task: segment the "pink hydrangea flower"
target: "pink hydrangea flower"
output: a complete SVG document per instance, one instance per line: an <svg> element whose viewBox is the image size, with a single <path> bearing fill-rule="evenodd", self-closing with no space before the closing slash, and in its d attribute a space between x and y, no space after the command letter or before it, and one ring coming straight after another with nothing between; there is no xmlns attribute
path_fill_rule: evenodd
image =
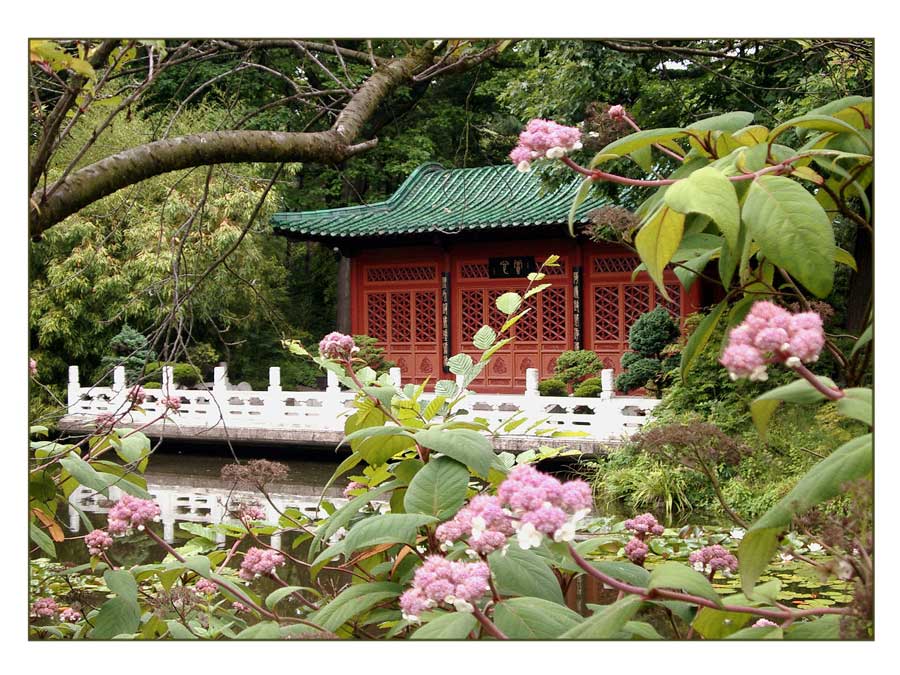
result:
<svg viewBox="0 0 900 675"><path fill-rule="evenodd" d="M73 623L81 620L82 616L80 612L73 608L65 608L60 612L59 617L61 621L66 622Z"/></svg>
<svg viewBox="0 0 900 675"><path fill-rule="evenodd" d="M239 517L251 521L258 521L265 520L267 516L266 512L259 504L251 503L246 504L238 504L235 510L235 514Z"/></svg>
<svg viewBox="0 0 900 675"><path fill-rule="evenodd" d="M503 547L507 537L515 532L509 513L505 512L498 496L478 495L471 500L468 506L460 510L453 519L439 526L435 533L438 540L447 545L456 540L467 538L470 548L479 554L486 554Z"/></svg>
<svg viewBox="0 0 900 675"><path fill-rule="evenodd" d="M266 576L273 573L277 567L285 564L284 556L280 553L271 549L251 548L245 553L239 574L242 579L249 580L263 576Z"/></svg>
<svg viewBox="0 0 900 675"><path fill-rule="evenodd" d="M58 606L56 602L53 598L48 597L46 598L39 598L31 605L31 615L40 618L49 618L55 616L58 611Z"/></svg>
<svg viewBox="0 0 900 675"><path fill-rule="evenodd" d="M411 588L402 595L399 601L404 620L417 623L422 612L443 603L452 606L458 611L469 612L473 611L473 603L489 589L490 569L485 562L469 562L451 561L441 556L431 555L426 558L424 564L416 570Z"/></svg>
<svg viewBox="0 0 900 675"><path fill-rule="evenodd" d="M624 527L634 533L636 538L643 540L649 535L654 535L658 536L663 534L665 529L651 513L645 513L630 519L624 521Z"/></svg>
<svg viewBox="0 0 900 675"><path fill-rule="evenodd" d="M86 535L84 540L89 552L93 556L99 556L113 545L113 538L104 530L100 529L96 529Z"/></svg>
<svg viewBox="0 0 900 675"><path fill-rule="evenodd" d="M125 494L108 512L108 532L114 535L124 534L133 529L144 530L145 523L158 520L160 515L160 508L154 501L141 499Z"/></svg>
<svg viewBox="0 0 900 675"><path fill-rule="evenodd" d="M361 483L354 481L350 481L341 494L346 498L351 499L357 495L352 494L353 491L367 487Z"/></svg>
<svg viewBox="0 0 900 675"><path fill-rule="evenodd" d="M344 359L348 358L353 354L360 350L355 344L352 336L343 334L338 332L332 332L324 337L319 344L319 351L321 356L331 359Z"/></svg>
<svg viewBox="0 0 900 675"><path fill-rule="evenodd" d="M722 571L726 576L737 571L738 567L738 562L737 558L721 545L715 545L707 546L690 554L689 559L689 563L698 571L711 575L718 571Z"/></svg>
<svg viewBox="0 0 900 675"><path fill-rule="evenodd" d="M146 396L144 389L140 385L136 385L131 388L126 399L136 405L142 404L145 400Z"/></svg>
<svg viewBox="0 0 900 675"><path fill-rule="evenodd" d="M205 578L201 578L195 583L194 588L195 592L200 595L208 595L206 596L215 595L218 591L218 586L213 582Z"/></svg>
<svg viewBox="0 0 900 675"><path fill-rule="evenodd" d="M752 628L765 627L778 627L778 624L769 620L761 618L751 625Z"/></svg>
<svg viewBox="0 0 900 675"><path fill-rule="evenodd" d="M644 541L637 537L634 537L626 544L624 552L631 562L642 567L650 548Z"/></svg>
<svg viewBox="0 0 900 675"><path fill-rule="evenodd" d="M160 402L164 407L171 411L176 412L180 409L181 405L181 401L179 397L172 396L161 398Z"/></svg>
<svg viewBox="0 0 900 675"><path fill-rule="evenodd" d="M767 380L767 365L774 363L782 363L793 368L803 362L808 363L817 361L825 341L821 317L815 312L805 312L793 314L769 301L761 301L755 303L742 323L729 333L729 342L720 359L720 363L727 368L732 379L747 378L754 382Z"/></svg>
<svg viewBox="0 0 900 675"><path fill-rule="evenodd" d="M35 377L37 374L37 364L35 358L29 358L29 372L31 377Z"/></svg>
<svg viewBox="0 0 900 675"><path fill-rule="evenodd" d="M540 158L557 159L561 158L571 151L580 149L582 145L580 140L581 134L580 130L575 127L564 126L550 120L538 119L532 119L521 133L519 137L519 144L508 154L511 160L522 172L530 170L530 162Z"/></svg>
<svg viewBox="0 0 900 675"><path fill-rule="evenodd" d="M625 107L619 104L611 106L608 111L608 116L612 119L623 119L626 114Z"/></svg>

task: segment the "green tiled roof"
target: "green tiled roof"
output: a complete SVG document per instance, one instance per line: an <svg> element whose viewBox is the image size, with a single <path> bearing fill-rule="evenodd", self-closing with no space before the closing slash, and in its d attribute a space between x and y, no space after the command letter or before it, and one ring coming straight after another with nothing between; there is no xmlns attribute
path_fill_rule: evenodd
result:
<svg viewBox="0 0 900 675"><path fill-rule="evenodd" d="M368 237L429 232L522 227L567 223L568 214L581 181L576 180L551 193L540 195L541 182L535 172L521 173L512 165L462 169L445 169L435 162L418 167L388 200L373 204L305 212L279 212L272 216L271 223L276 233L332 238ZM605 204L605 200L590 197L580 206L576 214L578 223L587 222L586 213Z"/></svg>

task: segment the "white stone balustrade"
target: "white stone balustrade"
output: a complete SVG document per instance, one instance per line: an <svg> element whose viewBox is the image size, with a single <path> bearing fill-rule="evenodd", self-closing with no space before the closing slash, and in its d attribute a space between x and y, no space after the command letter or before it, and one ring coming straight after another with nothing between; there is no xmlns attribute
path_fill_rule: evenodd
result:
<svg viewBox="0 0 900 675"><path fill-rule="evenodd" d="M327 371L327 385L325 391L286 391L281 387L280 368L270 367L267 391L241 391L229 387L225 366L215 367L213 385L208 389L179 389L173 381L171 367L162 368L162 389L145 389L146 398L139 411L131 411L122 420L123 425L137 426L152 423L194 428L242 428L342 432L346 414L352 411L353 392L341 389L336 374ZM551 431L579 431L585 433L584 440L615 441L634 432L647 420L650 412L660 402L656 399L627 396L612 396L612 370L601 371L603 390L599 398L540 396L537 386L538 370L529 368L526 372L526 388L522 394L480 394L469 391L458 407L462 419L482 418L501 435L525 436L544 436ZM68 423L89 424L97 415L123 413L128 407L124 368L115 368L113 387L81 387L78 381L78 366L69 368L68 403ZM519 410L529 421L507 432L501 428ZM175 397L181 402L179 410L160 421L166 411L162 398ZM391 381L398 389L403 383L399 367L390 370ZM542 419L542 424L526 433L528 426Z"/></svg>

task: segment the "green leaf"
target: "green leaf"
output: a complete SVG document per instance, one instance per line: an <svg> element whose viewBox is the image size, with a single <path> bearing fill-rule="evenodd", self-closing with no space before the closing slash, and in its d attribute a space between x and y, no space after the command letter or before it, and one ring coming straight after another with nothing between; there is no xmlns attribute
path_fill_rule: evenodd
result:
<svg viewBox="0 0 900 675"><path fill-rule="evenodd" d="M469 473L466 466L449 457L438 457L428 462L413 478L405 495L404 506L407 513L418 513L432 515L442 521L451 518L465 502L468 487Z"/></svg>
<svg viewBox="0 0 900 675"><path fill-rule="evenodd" d="M745 111L734 111L720 115L699 120L689 125L687 129L693 131L718 131L737 132L748 126L753 120L755 114Z"/></svg>
<svg viewBox="0 0 900 675"><path fill-rule="evenodd" d="M29 533L30 539L52 558L56 559L57 555L55 546L51 538L46 533L33 523L29 523Z"/></svg>
<svg viewBox="0 0 900 675"><path fill-rule="evenodd" d="M140 606L135 602L129 602L121 597L116 597L104 602L94 620L94 627L91 633L91 639L111 639L119 635L130 635L136 632L140 626L141 612Z"/></svg>
<svg viewBox="0 0 900 675"><path fill-rule="evenodd" d="M416 442L425 447L444 454L471 468L479 476L486 478L489 470L495 460L495 454L489 439L484 435L476 431L467 429L455 429L443 431L435 429L421 430L415 434Z"/></svg>
<svg viewBox="0 0 900 675"><path fill-rule="evenodd" d="M847 251L838 247L835 250L835 262L846 265L855 271L858 271L856 262L853 256Z"/></svg>
<svg viewBox="0 0 900 675"><path fill-rule="evenodd" d="M628 155L641 148L657 143L683 137L687 135L686 131L680 128L661 128L639 131L614 141L599 151L592 162L592 166L596 166L595 162L599 163L597 159L604 155L617 155L621 156Z"/></svg>
<svg viewBox="0 0 900 675"><path fill-rule="evenodd" d="M314 540L317 543L330 537L341 527L345 526L362 507L387 492L399 486L398 481L388 481L355 497L328 517L328 518L317 531Z"/></svg>
<svg viewBox="0 0 900 675"><path fill-rule="evenodd" d="M712 257L720 253L720 247L714 249L710 249L691 259L684 261L680 266L675 266L673 271L686 291L690 290L694 282L697 280L708 264Z"/></svg>
<svg viewBox="0 0 900 675"><path fill-rule="evenodd" d="M841 486L846 483L871 474L874 458L871 433L854 438L840 447L806 473L792 490L758 520L753 525L742 540L738 550L741 572L741 583L745 592L751 589L769 562L777 547L778 533L788 526L794 516L841 493Z"/></svg>
<svg viewBox="0 0 900 675"><path fill-rule="evenodd" d="M827 398L806 379L798 379L788 384L770 390L756 398L750 405L751 416L761 437L765 440L767 427L771 417L781 402L805 404L818 402ZM834 388L834 382L824 375L816 377L823 385Z"/></svg>
<svg viewBox="0 0 900 675"><path fill-rule="evenodd" d="M448 359L448 367L451 373L455 375L465 375L470 372L473 366L473 360L468 354L460 353Z"/></svg>
<svg viewBox="0 0 900 675"><path fill-rule="evenodd" d="M727 300L723 300L698 324L689 338L681 355L680 373L683 382L686 382L687 375L698 355L702 352L716 328L723 313L728 306Z"/></svg>
<svg viewBox="0 0 900 675"><path fill-rule="evenodd" d="M522 302L522 298L518 293L512 292L506 292L497 298L495 302L497 309L506 315L510 315L516 312L519 308Z"/></svg>
<svg viewBox="0 0 900 675"><path fill-rule="evenodd" d="M874 334L873 331L873 325L871 322L858 338L850 353L851 357L861 348L868 344L872 339Z"/></svg>
<svg viewBox="0 0 900 675"><path fill-rule="evenodd" d="M510 337L511 338L505 338L494 345L491 348L484 352L481 358L481 362L479 365L483 368L484 363L495 353L508 344L513 341L514 338Z"/></svg>
<svg viewBox="0 0 900 675"><path fill-rule="evenodd" d="M651 589L656 588L669 588L677 590L682 590L688 593L699 596L716 603L718 605L722 604L720 597L713 587L708 579L698 572L678 562L668 561L652 569L647 587Z"/></svg>
<svg viewBox="0 0 900 675"><path fill-rule="evenodd" d="M670 186L664 196L665 203L674 210L683 214L698 213L708 216L717 224L732 252L737 251L740 226L740 207L733 183L720 171L713 167L704 167L692 173L689 177Z"/></svg>
<svg viewBox="0 0 900 675"><path fill-rule="evenodd" d="M594 181L589 175L582 182L570 208L568 215L568 225L570 235L574 237L574 224L578 209L588 196ZM530 274L528 280L532 280Z"/></svg>
<svg viewBox="0 0 900 675"><path fill-rule="evenodd" d="M234 639L241 640L279 640L281 636L279 624L274 621L262 621L251 626L243 630L236 635Z"/></svg>
<svg viewBox="0 0 900 675"><path fill-rule="evenodd" d="M755 618L746 612L732 612L705 607L701 607L691 623L694 630L703 637L709 639L722 639L739 630ZM781 582L776 579L753 589L752 599L741 593L730 595L723 599L724 606L750 606L773 605L781 586Z"/></svg>
<svg viewBox="0 0 900 675"><path fill-rule="evenodd" d="M329 603L309 616L310 620L328 630L334 632L349 619L362 614L380 602L396 597L404 591L403 587L396 583L383 581L357 584L352 585L343 591Z"/></svg>
<svg viewBox="0 0 900 675"><path fill-rule="evenodd" d="M349 556L359 548L369 547L385 543L403 543L411 545L415 544L418 527L435 521L435 517L419 514L400 514L391 513L369 517L353 525L346 537L344 552Z"/></svg>
<svg viewBox="0 0 900 675"><path fill-rule="evenodd" d="M424 410L423 415L426 420L432 420L440 411L446 402L446 396L437 395L428 404Z"/></svg>
<svg viewBox="0 0 900 675"><path fill-rule="evenodd" d="M840 639L840 629L841 617L837 615L826 615L810 621L798 622L793 624L791 628L786 631L785 639L790 640L836 640Z"/></svg>
<svg viewBox="0 0 900 675"><path fill-rule="evenodd" d="M560 639L612 639L637 612L642 604L640 597L629 595L588 618L578 625L559 636Z"/></svg>
<svg viewBox="0 0 900 675"><path fill-rule="evenodd" d="M629 621L623 626L623 630L636 638L644 640L664 640L663 636L659 634L653 626L645 622Z"/></svg>
<svg viewBox="0 0 900 675"><path fill-rule="evenodd" d="M844 390L845 396L837 400L836 405L837 410L843 415L863 422L871 427L873 424L873 393L871 389L867 388L850 388Z"/></svg>
<svg viewBox="0 0 900 675"><path fill-rule="evenodd" d="M753 626L736 631L724 639L735 640L756 640L783 639L783 632L780 626L770 626L752 627Z"/></svg>
<svg viewBox="0 0 900 675"><path fill-rule="evenodd" d="M787 121L779 125L772 130L769 135L769 142L773 141L788 129L792 127L799 127L805 129L814 129L827 132L838 133L851 133L863 141L871 152L871 147L858 130L848 123L829 115L811 114L807 114Z"/></svg>
<svg viewBox="0 0 900 675"><path fill-rule="evenodd" d="M170 636L176 640L195 640L199 639L197 635L194 634L178 620L170 619L165 621Z"/></svg>
<svg viewBox="0 0 900 675"><path fill-rule="evenodd" d="M108 497L108 492L109 482L90 465L79 456L76 451L71 451L68 455L60 460L60 463L66 471L82 485L102 494Z"/></svg>
<svg viewBox="0 0 900 675"><path fill-rule="evenodd" d="M298 592L304 590L313 590L304 586L287 586L276 589L266 597L265 604L266 608L271 609L277 605L282 600L295 592Z"/></svg>
<svg viewBox="0 0 900 675"><path fill-rule="evenodd" d="M774 264L785 269L816 296L826 297L832 289L835 263L835 241L831 220L813 196L797 183L785 177L765 175L754 180L749 189L741 214L748 225L750 235L759 245L761 254Z"/></svg>
<svg viewBox="0 0 900 675"><path fill-rule="evenodd" d="M151 449L151 442L149 438L141 432L120 430L128 434L124 437L119 437L117 434L110 437L110 441L115 449L117 454L124 462L133 463L138 462L149 454Z"/></svg>
<svg viewBox="0 0 900 675"><path fill-rule="evenodd" d="M552 283L543 283L545 284L540 284L530 289L524 294L523 299L526 299L540 293L553 285Z"/></svg>
<svg viewBox="0 0 900 675"><path fill-rule="evenodd" d="M629 155L634 162L644 171L648 173L652 172L653 164L652 146L648 145L641 148L635 151Z"/></svg>
<svg viewBox="0 0 900 675"><path fill-rule="evenodd" d="M663 274L664 269L678 249L682 239L685 215L665 206L657 210L641 228L635 238L635 245L642 261L647 267L648 273L665 299L670 300L664 285Z"/></svg>
<svg viewBox="0 0 900 675"><path fill-rule="evenodd" d="M569 630L576 628L583 620L581 616L566 606L535 597L521 597L502 601L495 606L493 620L499 629L511 639L535 640L556 639Z"/></svg>
<svg viewBox="0 0 900 675"><path fill-rule="evenodd" d="M477 620L472 613L458 612L450 612L441 615L425 624L411 635L411 640L464 640L478 624Z"/></svg>
<svg viewBox="0 0 900 675"><path fill-rule="evenodd" d="M497 336L495 330L488 325L484 325L478 329L473 337L473 343L476 348L483 351L489 349L494 343Z"/></svg>
<svg viewBox="0 0 900 675"><path fill-rule="evenodd" d="M504 555L501 551L495 551L487 556L494 577L498 592L503 595L528 596L559 604L564 604L564 599L558 581L551 568L543 558L532 551L521 549L516 542L512 542Z"/></svg>
<svg viewBox="0 0 900 675"><path fill-rule="evenodd" d="M103 575L104 580L108 588L119 597L131 603L137 604L138 590L137 585L133 576L129 570L107 570Z"/></svg>

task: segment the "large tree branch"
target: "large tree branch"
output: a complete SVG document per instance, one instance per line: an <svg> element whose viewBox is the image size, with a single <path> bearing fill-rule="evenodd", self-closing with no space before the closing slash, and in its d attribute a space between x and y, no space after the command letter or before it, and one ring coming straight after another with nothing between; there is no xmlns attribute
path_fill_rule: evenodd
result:
<svg viewBox="0 0 900 675"><path fill-rule="evenodd" d="M200 133L158 141L131 148L74 171L55 186L53 194L33 193L29 214L29 227L31 236L37 236L53 225L88 205L127 186L168 172L200 166L223 163L316 161L326 163L338 163L375 145L375 140L354 144L364 126L387 96L397 87L431 64L432 52L424 49L390 62L375 71L353 96L338 116L331 130L318 132L226 131Z"/></svg>

